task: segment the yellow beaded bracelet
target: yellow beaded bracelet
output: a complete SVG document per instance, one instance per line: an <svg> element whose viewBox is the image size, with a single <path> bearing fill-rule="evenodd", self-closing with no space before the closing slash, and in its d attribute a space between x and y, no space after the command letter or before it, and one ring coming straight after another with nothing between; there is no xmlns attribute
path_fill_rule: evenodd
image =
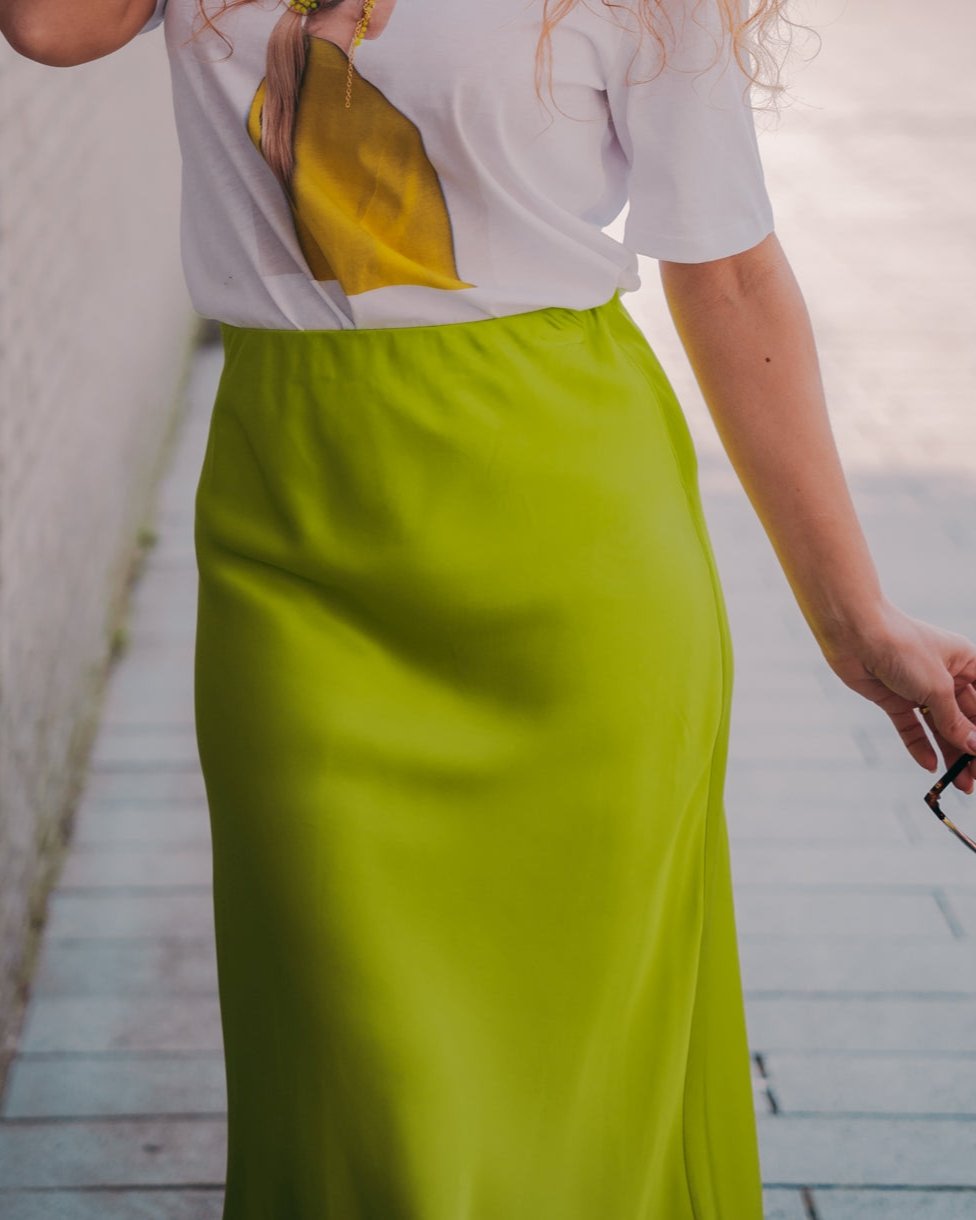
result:
<svg viewBox="0 0 976 1220"><path fill-rule="evenodd" d="M319 6L319 0L288 0L287 8L302 15L306 15L316 10Z"/></svg>

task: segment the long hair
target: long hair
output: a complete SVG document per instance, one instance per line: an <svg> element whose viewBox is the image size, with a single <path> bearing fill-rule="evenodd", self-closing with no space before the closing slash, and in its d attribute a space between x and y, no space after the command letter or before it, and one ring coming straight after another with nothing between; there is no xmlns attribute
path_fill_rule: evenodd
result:
<svg viewBox="0 0 976 1220"><path fill-rule="evenodd" d="M264 98L261 119L261 152L289 196L294 165L293 142L295 118L308 45L301 14L285 7L268 40ZM771 45L788 45L789 40L779 36L782 26L795 27L784 11L789 0L759 0L750 14L745 0L697 0L698 4L715 5L737 62L750 83L777 99L784 91L779 79L781 61L770 52ZM672 27L667 7L674 0L600 0L605 9L621 11L637 18L641 39L647 33L659 44L661 72L667 62L667 49L660 27ZM543 76L552 97L552 31L582 0L542 0L542 27L535 54L535 84L538 95ZM204 0L197 0L201 23L190 38L191 42L207 28L217 34L232 52L233 46L214 21L226 12L256 0L221 0L221 8L212 16L207 14ZM336 8L347 0L320 0L318 7L324 10ZM754 67L767 70L757 75Z"/></svg>

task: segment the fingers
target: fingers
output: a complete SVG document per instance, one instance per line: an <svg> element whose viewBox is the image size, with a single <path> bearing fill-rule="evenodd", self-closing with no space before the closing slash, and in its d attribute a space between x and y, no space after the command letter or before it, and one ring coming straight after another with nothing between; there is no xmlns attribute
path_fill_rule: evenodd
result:
<svg viewBox="0 0 976 1220"><path fill-rule="evenodd" d="M962 713L971 720L976 720L976 688L970 683L966 683L957 693L957 699Z"/></svg>
<svg viewBox="0 0 976 1220"><path fill-rule="evenodd" d="M847 685L879 706L888 715L912 758L929 772L938 769L938 754L926 733L927 729L949 769L964 754L974 758L954 779L956 786L969 794L976 788L976 646L964 637L933 628L927 624L900 616L910 628L900 635L895 632L844 657L831 661L832 668ZM919 718L920 706L924 707L924 717Z"/></svg>
<svg viewBox="0 0 976 1220"><path fill-rule="evenodd" d="M938 756L927 735L924 728L915 711L909 708L896 711L888 711L888 715L912 758L921 766L932 773L938 769Z"/></svg>
<svg viewBox="0 0 976 1220"><path fill-rule="evenodd" d="M929 710L925 719L955 752L976 753L976 723L963 713L958 692L955 684L950 678L924 701Z"/></svg>
<svg viewBox="0 0 976 1220"><path fill-rule="evenodd" d="M971 754L976 752L971 749L960 750L948 736L940 729L932 707L922 707L919 712L930 731L943 756L946 768L950 767L961 753ZM976 758L972 764L960 772L953 782L956 787L968 794L972 793L976 784ZM964 725L968 717L961 716ZM969 705L969 697L964 700Z"/></svg>
<svg viewBox="0 0 976 1220"><path fill-rule="evenodd" d="M964 714L971 720L976 720L976 686L970 683L963 687L957 696L960 707ZM973 780L976 781L976 757L969 765L968 771ZM967 751L968 754L974 751ZM966 790L972 791L972 788Z"/></svg>

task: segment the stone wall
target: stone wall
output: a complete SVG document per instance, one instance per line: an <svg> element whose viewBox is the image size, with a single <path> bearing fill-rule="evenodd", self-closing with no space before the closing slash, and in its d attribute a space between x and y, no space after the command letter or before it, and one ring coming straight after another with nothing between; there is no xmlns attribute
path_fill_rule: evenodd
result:
<svg viewBox="0 0 976 1220"><path fill-rule="evenodd" d="M201 321L190 307L179 262L179 163L162 29L153 30L105 58L72 68L45 67L18 55L0 39L0 1036L7 1047L30 966L46 893L57 868L130 578L151 513L154 484L180 401L179 391Z"/></svg>

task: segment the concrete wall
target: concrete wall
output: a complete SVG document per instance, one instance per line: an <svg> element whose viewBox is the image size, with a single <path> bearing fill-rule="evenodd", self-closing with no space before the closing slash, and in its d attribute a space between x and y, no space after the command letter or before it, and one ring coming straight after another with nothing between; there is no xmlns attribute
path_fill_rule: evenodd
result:
<svg viewBox="0 0 976 1220"><path fill-rule="evenodd" d="M179 165L162 31L158 28L104 59L69 69L44 67L19 56L0 40L0 1040L0 1078L29 968L46 892L58 866L125 595L151 506L154 482L179 403L178 392L200 321L189 305L178 260Z"/></svg>

